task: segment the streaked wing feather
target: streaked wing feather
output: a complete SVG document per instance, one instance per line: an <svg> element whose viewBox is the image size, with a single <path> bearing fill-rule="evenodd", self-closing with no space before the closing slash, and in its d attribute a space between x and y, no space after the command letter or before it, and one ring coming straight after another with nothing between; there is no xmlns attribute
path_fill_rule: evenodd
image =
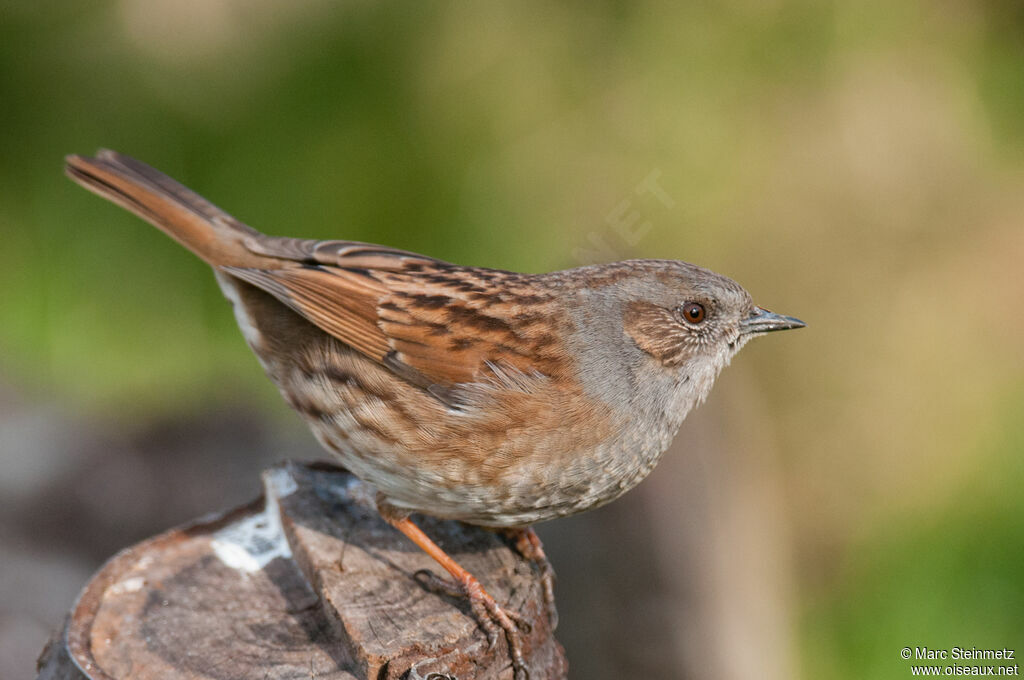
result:
<svg viewBox="0 0 1024 680"><path fill-rule="evenodd" d="M391 350L388 340L376 323L376 302L385 290L364 277L344 271L328 272L318 268L294 267L270 270L227 267L226 272L266 291L328 333L369 357L381 361Z"/></svg>
<svg viewBox="0 0 1024 680"><path fill-rule="evenodd" d="M284 237L275 237L259 234L246 239L245 247L255 254L288 259L301 262L316 263L344 268L387 271L402 271L409 263L431 264L444 263L439 260L407 251L355 241L299 239Z"/></svg>
<svg viewBox="0 0 1024 680"><path fill-rule="evenodd" d="M253 253L305 262L276 269L224 268L229 273L264 290L330 334L446 402L454 385L491 380L510 389L521 388L547 374L537 348L545 341L517 325L515 315L523 310L508 300L508 281L520 280L512 273L456 267L427 257L368 244L342 241L326 242L266 237L245 242ZM529 381L505 379L507 375L529 376Z"/></svg>

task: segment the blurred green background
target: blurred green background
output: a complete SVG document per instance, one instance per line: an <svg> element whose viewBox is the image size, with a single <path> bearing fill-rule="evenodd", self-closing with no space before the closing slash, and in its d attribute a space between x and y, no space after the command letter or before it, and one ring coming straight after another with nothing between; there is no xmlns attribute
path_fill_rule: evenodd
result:
<svg viewBox="0 0 1024 680"><path fill-rule="evenodd" d="M5 525L2 537L31 562L64 550L45 517L59 497L44 481L71 464L55 452L32 454L23 423L48 431L51 417L93 433L192 431L225 413L252 413L274 433L317 455L247 350L206 267L154 229L78 188L60 174L62 156L108 147L139 157L187 184L251 225L272 234L374 241L469 264L537 272L630 255L686 259L736 277L764 306L805 319L809 329L756 341L726 370L708 404L687 422L673 458L699 461L706 515L680 553L690 566L682 577L655 509L670 507L694 475L667 462L616 514L598 515L608 528L644 526L663 591L678 577L688 597L659 599L660 652L640 655L663 677L909 678L902 646L1024 648L1024 11L1018 2L732 0L721 2L422 3L249 0L88 0L0 5L0 395L4 491L30 522ZM637 606L593 635L571 605L560 630L573 665L595 677L621 677L637 659L612 651L654 602L642 579L592 578L595 590L574 593L573 556L556 557L567 599L587 607L626 587ZM56 627L69 599L43 614L12 605L0 621L34 655L32 619ZM108 550L106 544L64 575L73 593ZM217 444L193 464L196 476L217 476ZM112 533L112 550L162 526ZM597 529L569 520L547 540ZM14 591L26 576L9 573L0 590ZM645 180L657 181L664 196L637 190ZM196 502L173 521L211 509Z"/></svg>

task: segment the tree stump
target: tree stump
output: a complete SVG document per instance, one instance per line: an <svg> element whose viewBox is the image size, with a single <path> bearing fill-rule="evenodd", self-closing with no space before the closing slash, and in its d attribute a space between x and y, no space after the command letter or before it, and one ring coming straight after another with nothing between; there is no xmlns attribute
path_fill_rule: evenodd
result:
<svg viewBox="0 0 1024 680"><path fill-rule="evenodd" d="M46 647L39 661L39 680L216 679L421 680L513 678L504 638L492 650L464 601L428 591L413 576L419 569L439 570L435 562L377 516L370 489L351 474L327 465L284 463L263 472L264 497L247 506L170 531L121 552L100 569L80 595L61 634ZM523 635L524 654L532 680L566 678L567 668L563 650L551 633L537 571L493 532L448 521L419 518L423 530L480 580L497 600L523 615L533 628Z"/></svg>

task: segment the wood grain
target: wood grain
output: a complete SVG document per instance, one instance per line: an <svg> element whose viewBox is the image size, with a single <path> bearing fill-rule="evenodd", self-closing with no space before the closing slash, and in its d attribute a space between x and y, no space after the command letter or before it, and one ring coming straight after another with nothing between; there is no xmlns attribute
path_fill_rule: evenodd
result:
<svg viewBox="0 0 1024 680"><path fill-rule="evenodd" d="M419 569L437 570L433 561L381 520L372 507L372 491L350 474L330 466L285 463L264 472L264 498L219 517L168 532L119 553L96 574L80 595L61 637L46 647L39 663L39 680L241 679L246 678L355 680L512 678L512 671L503 640L491 651L463 601L428 591L413 577ZM537 573L494 533L457 523L421 518L424 530L485 584L498 601L521 613L533 626L523 641L531 679L564 678L568 670L563 651L549 630Z"/></svg>

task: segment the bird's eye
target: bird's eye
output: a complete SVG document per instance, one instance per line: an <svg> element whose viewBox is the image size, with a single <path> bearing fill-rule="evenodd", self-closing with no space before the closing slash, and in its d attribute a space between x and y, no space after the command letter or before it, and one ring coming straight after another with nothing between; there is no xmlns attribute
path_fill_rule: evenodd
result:
<svg viewBox="0 0 1024 680"><path fill-rule="evenodd" d="M684 319L688 322L694 324L699 324L704 321L706 314L704 306L695 302L686 302L682 307L682 314Z"/></svg>

